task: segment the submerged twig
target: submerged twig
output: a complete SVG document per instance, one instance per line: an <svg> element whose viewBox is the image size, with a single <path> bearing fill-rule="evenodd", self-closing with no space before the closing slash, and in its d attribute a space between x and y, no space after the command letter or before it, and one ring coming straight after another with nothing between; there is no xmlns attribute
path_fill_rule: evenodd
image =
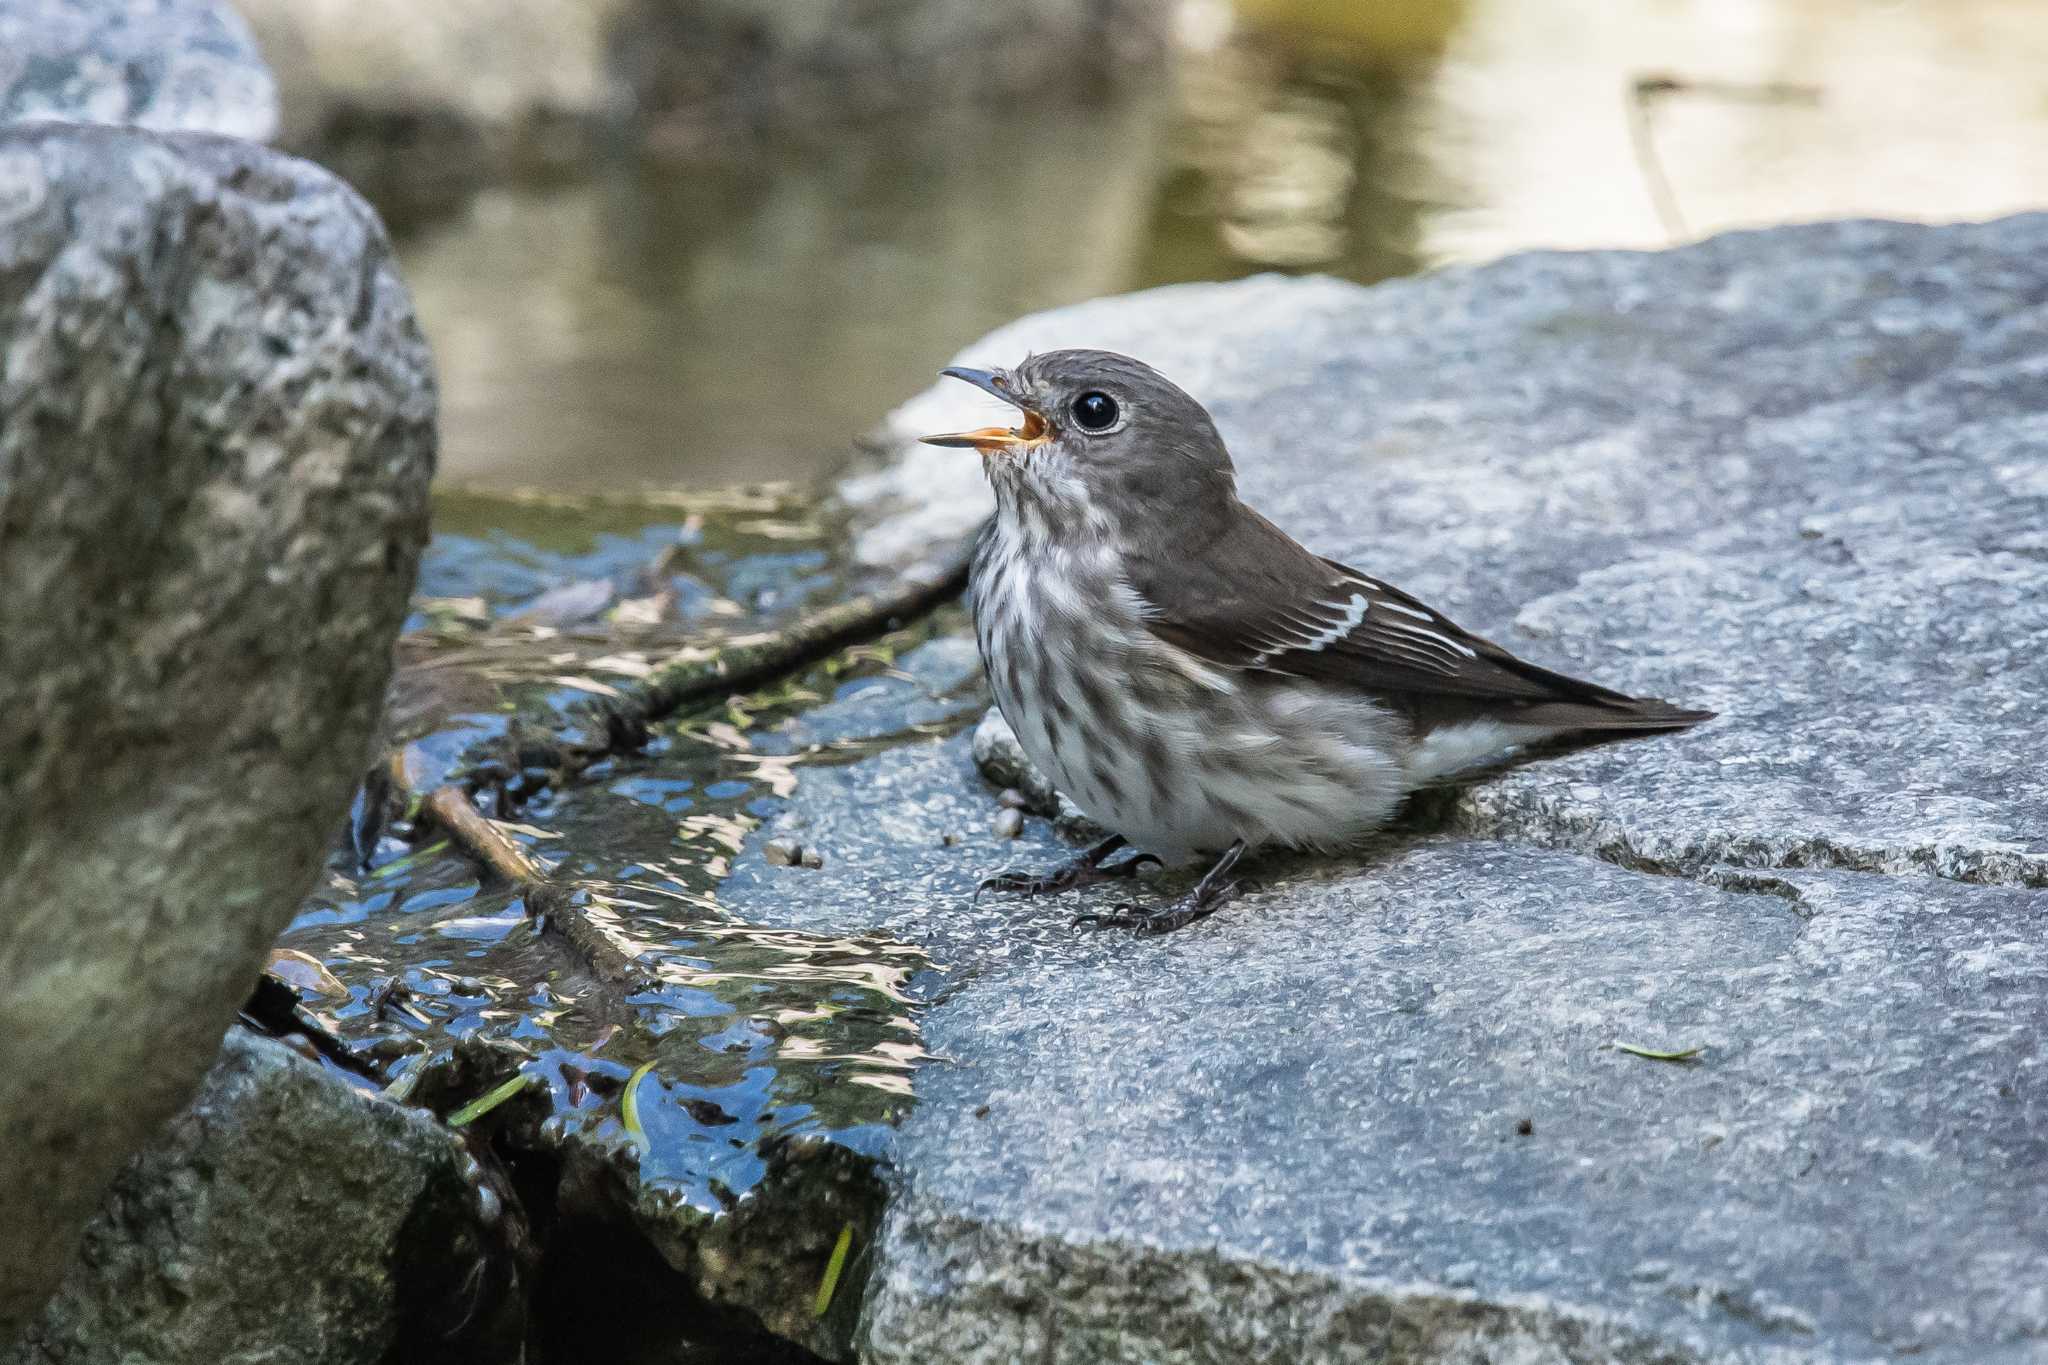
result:
<svg viewBox="0 0 2048 1365"><path fill-rule="evenodd" d="M494 876L523 894L550 886L545 869L491 821L476 810L460 787L440 786L423 799L421 814L445 831L462 851L489 870Z"/></svg>
<svg viewBox="0 0 2048 1365"><path fill-rule="evenodd" d="M839 649L884 634L943 605L966 587L971 552L964 546L942 560L915 566L882 592L861 595L809 615L784 628L730 643L709 658L685 656L659 666L646 678L622 688L624 696L607 709L628 712L643 723L658 720L689 704L750 690L771 679L812 663Z"/></svg>
<svg viewBox="0 0 2048 1365"><path fill-rule="evenodd" d="M556 779L574 776L606 756L644 744L648 725L685 707L747 691L844 648L881 635L939 607L964 589L970 554L964 546L944 559L914 567L885 589L814 612L781 629L733 641L714 652L683 650L597 709L604 722L602 736L580 744L560 744L555 755ZM382 766L393 799L418 807L419 822L439 826L459 849L519 895L544 931L558 934L601 978L637 989L644 982L636 960L587 916L589 888L552 879L547 868L472 804L471 793L456 785L443 785L422 797L410 787L402 758L395 755Z"/></svg>
<svg viewBox="0 0 2048 1365"><path fill-rule="evenodd" d="M477 811L461 788L450 785L437 788L422 801L421 818L439 826L456 846L519 896L540 930L556 934L581 957L600 978L637 990L647 984L632 955L622 950L583 914L588 888L552 879L544 865L527 853L494 822Z"/></svg>
<svg viewBox="0 0 2048 1365"><path fill-rule="evenodd" d="M728 699L815 662L840 649L880 636L938 608L964 589L971 555L965 545L949 556L910 568L888 587L809 614L782 628L723 641L714 648L684 647L653 667L644 678L609 689L615 694L586 704L576 713L585 719L568 735L555 730L544 737L533 732L559 724L554 718L538 726L516 717L507 730L518 750L517 762L481 762L472 767L466 784L473 793L493 788L515 803L535 794L522 775L537 767L547 772L550 785L575 776L608 756L635 751L647 743L649 726L689 706Z"/></svg>

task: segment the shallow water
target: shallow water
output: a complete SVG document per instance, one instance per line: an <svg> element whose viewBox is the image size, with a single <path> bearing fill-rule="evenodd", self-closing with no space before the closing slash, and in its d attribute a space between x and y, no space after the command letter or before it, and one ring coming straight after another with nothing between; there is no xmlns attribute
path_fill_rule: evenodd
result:
<svg viewBox="0 0 2048 1365"><path fill-rule="evenodd" d="M539 740L589 729L589 711L671 654L748 638L862 586L836 550L837 531L783 490L642 499L445 495L405 639L385 745L416 794L497 766L507 780L482 783L475 800L567 896L522 898L405 806L379 834L360 817L278 945L294 955L279 971L300 987L296 1029L320 1040L330 1064L483 1136L549 1218L629 1230L620 1247L658 1247L678 1272L699 1257L724 1256L685 1293L737 1303L790 1339L842 1342L859 1293L854 1272L843 1309L828 1318L810 1310L833 1238L844 1225L868 1237L882 1197L873 1163L911 1099L911 1073L924 1057L916 1007L941 981L923 949L879 934L816 933L752 924L720 904L720 888L737 856L779 817L806 768L959 731L984 709L977 657L951 610L847 649L758 690L688 709L653 723L644 743L567 775L543 772ZM771 1220L778 1230L711 1252L732 1216ZM542 1275L573 1278L579 1268L549 1262ZM658 1303L632 1305L638 1314L678 1313Z"/></svg>
<svg viewBox="0 0 2048 1365"><path fill-rule="evenodd" d="M457 218L410 233L401 248L444 378L444 471L451 482L585 489L812 477L838 467L859 435L973 338L1025 311L1147 285L1280 269L1320 270L1363 281L1534 246L1658 246L1729 226L1851 213L1934 219L1987 216L2048 201L2048 104L2038 79L2048 47L2040 6L2027 0L1412 0L1366 6L1323 0L1196 1L1183 21L1190 51L1179 80L1102 109L1016 109L835 137L723 167L613 164L565 186L488 191ZM1633 83L1663 74L1677 81L1633 101Z"/></svg>

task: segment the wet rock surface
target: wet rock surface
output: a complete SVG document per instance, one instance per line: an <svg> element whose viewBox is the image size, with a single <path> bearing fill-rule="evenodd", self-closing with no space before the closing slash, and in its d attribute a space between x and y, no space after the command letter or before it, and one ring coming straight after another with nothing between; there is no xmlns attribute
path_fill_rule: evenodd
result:
<svg viewBox="0 0 2048 1365"><path fill-rule="evenodd" d="M7 0L0 4L0 122L41 119L128 125L159 131L212 132L263 141L278 129L278 91L247 26L231 6L211 0L131 0L117 5L84 0Z"/></svg>
<svg viewBox="0 0 2048 1365"><path fill-rule="evenodd" d="M435 405L430 363L378 221L352 192L312 166L230 139L51 124L0 127L0 585L0 898L0 1134L11 1157L0 1191L0 1338L41 1299L119 1162L191 1096L277 933L311 884L363 766L425 527Z"/></svg>
<svg viewBox="0 0 2048 1365"><path fill-rule="evenodd" d="M284 1359L316 1365L368 1365L381 1361L501 1362L520 1358L525 1233L500 1186L455 1134L424 1112L395 1104L272 1040L235 1028L194 1101L147 1145L118 1178L58 1293L10 1358L22 1365L119 1360L205 1365L231 1360Z"/></svg>
<svg viewBox="0 0 2048 1365"><path fill-rule="evenodd" d="M740 858L724 896L737 912L920 942L955 983L922 1020L930 1063L891 1155L901 1174L865 1305L868 1360L2022 1361L2048 1342L2039 1021L2048 1016L2046 787L2028 755L2048 688L2042 366L2048 363L2048 218L1949 228L1850 223L1735 235L1667 254L1535 255L1366 290L1321 280L1183 288L1029 318L965 352L967 363L1013 363L1026 349L1101 344L1149 358L1209 404L1237 456L1244 495L1314 548L1389 578L1537 661L1725 712L1698 732L1538 764L1429 808L1352 861L1259 860L1246 899L1160 943L1067 929L1068 914L1130 893L1120 885L1048 902L967 901L987 871L1066 855L1040 818L1002 847L986 831L995 784L1030 790L991 728L811 777L791 806L835 857L773 897L740 894L758 855ZM968 529L987 509L972 463L909 447L890 470L855 482L864 554L879 561ZM974 399L936 389L891 419L894 436L976 424Z"/></svg>

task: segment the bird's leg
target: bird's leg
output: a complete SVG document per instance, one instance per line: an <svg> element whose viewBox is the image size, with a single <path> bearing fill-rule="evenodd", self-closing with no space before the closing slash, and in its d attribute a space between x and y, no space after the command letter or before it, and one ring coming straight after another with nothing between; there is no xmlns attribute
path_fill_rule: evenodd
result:
<svg viewBox="0 0 2048 1365"><path fill-rule="evenodd" d="M1134 876L1144 863L1160 866L1160 860L1151 854L1137 854L1121 862L1104 866L1104 859L1127 844L1122 835L1112 835L1080 856L1048 873L1037 875L1014 871L1002 873L984 880L977 889L976 896L991 889L1030 896L1053 894L1098 881Z"/></svg>
<svg viewBox="0 0 2048 1365"><path fill-rule="evenodd" d="M1102 927L1127 927L1142 935L1167 933L1204 918L1237 896L1240 884L1231 879L1231 874L1246 848L1245 840L1239 838L1230 846L1190 892L1171 902L1151 907L1143 907L1128 903L1118 903L1108 913L1076 915L1072 925L1092 924Z"/></svg>

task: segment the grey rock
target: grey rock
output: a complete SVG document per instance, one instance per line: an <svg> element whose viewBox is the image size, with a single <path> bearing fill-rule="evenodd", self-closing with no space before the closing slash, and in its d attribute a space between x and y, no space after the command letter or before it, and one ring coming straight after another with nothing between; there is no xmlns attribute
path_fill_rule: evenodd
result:
<svg viewBox="0 0 2048 1365"><path fill-rule="evenodd" d="M274 1041L233 1029L199 1095L122 1172L48 1308L8 1358L22 1365L119 1360L181 1365L286 1360L313 1365L368 1365L387 1359L503 1360L516 1358L522 1328L514 1236L502 1198L453 1134L429 1116L365 1093Z"/></svg>
<svg viewBox="0 0 2048 1365"><path fill-rule="evenodd" d="M1056 903L969 897L988 871L1066 855L1040 825L1005 848L986 832L992 782L1049 800L994 718L968 736L805 774L793 806L836 855L793 899L741 883L720 898L739 914L918 941L954 975L923 1022L931 1063L893 1150L901 1187L876 1250L864 1325L866 1360L2019 1362L2048 1354L2048 1112L2034 1039L2048 1010L2048 780L2031 760L2048 680L2048 385L2048 217L1953 228L1847 222L1730 236L1667 254L1540 254L1365 290L1323 279L1185 287L1029 318L964 352L963 363L1003 363L1056 345L1106 345L1151 359L1210 405L1238 457L1245 496L1317 550L1382 574L1539 662L1725 712L1700 731L1536 764L1448 799L1349 859L1261 858L1245 870L1261 887L1210 920L1158 942L1067 929L1067 916L1131 892L1097 887ZM907 441L986 411L959 385L922 396L890 420L894 462L849 486L870 560L925 554L987 513L976 470ZM1633 1056L1613 1044L1703 1052L1684 1064Z"/></svg>
<svg viewBox="0 0 2048 1365"><path fill-rule="evenodd" d="M10 1156L0 1180L0 1338L40 1301L121 1160L190 1097L273 940L311 884L364 765L425 527L435 408L430 361L377 220L352 192L317 168L237 140L46 123L0 128L0 628L0 980L0 1141Z"/></svg>
<svg viewBox="0 0 2048 1365"><path fill-rule="evenodd" d="M1000 837L1014 839L1020 835L1024 827L1024 817L1020 810L1012 808L1003 808L998 810L992 824L993 831Z"/></svg>
<svg viewBox="0 0 2048 1365"><path fill-rule="evenodd" d="M836 854L831 868L794 886L736 874L720 895L734 915L819 930L877 928L925 944L953 979L924 1020L930 1063L891 1154L902 1186L874 1255L864 1360L1648 1361L2031 1360L2048 1337L2048 1202L2033 1175L2048 1156L2048 1113L2031 1040L2048 998L2048 957L2035 932L2048 892L1834 870L1731 873L1727 882L1642 874L1577 852L1443 834L1394 836L1350 861L1270 858L1252 866L1258 889L1204 925L1155 942L1067 928L1073 911L1131 894L1122 886L1046 901L972 896L977 880L998 867L1051 865L1067 848L1034 824L1012 845L987 832L940 844L986 806L965 735L807 774L795 804ZM1688 1065L1631 1057L1612 1044L1705 1051Z"/></svg>
<svg viewBox="0 0 2048 1365"><path fill-rule="evenodd" d="M486 181L550 168L577 169L624 134L664 159L726 161L766 137L809 142L839 159L871 156L879 149L838 132L849 122L894 121L884 160L900 174L902 155L933 117L1014 109L1017 95L1050 107L1096 100L1104 87L1159 87L1168 46L1173 0L904 0L884 5L845 0L788 5L769 0L452 0L429 6L398 0L309 5L302 0L240 0L283 91L282 141L338 167L406 214L444 214ZM955 145L967 133L994 134L1004 127L991 118L938 139ZM1067 174L1061 183L1069 193L1089 178ZM927 150L912 155L926 169L937 159Z"/></svg>
<svg viewBox="0 0 2048 1365"><path fill-rule="evenodd" d="M1014 794L1021 799L1021 808L1049 816L1057 810L1058 794L1048 778L1034 766L1023 752L1013 730L998 710L991 708L985 713L973 732L972 753L976 765L990 783L1001 789L1002 797Z"/></svg>
<svg viewBox="0 0 2048 1365"><path fill-rule="evenodd" d="M279 115L277 89L247 25L229 5L209 0L0 0L0 122L47 119L133 126L159 131L210 132L263 141L276 134Z"/></svg>

